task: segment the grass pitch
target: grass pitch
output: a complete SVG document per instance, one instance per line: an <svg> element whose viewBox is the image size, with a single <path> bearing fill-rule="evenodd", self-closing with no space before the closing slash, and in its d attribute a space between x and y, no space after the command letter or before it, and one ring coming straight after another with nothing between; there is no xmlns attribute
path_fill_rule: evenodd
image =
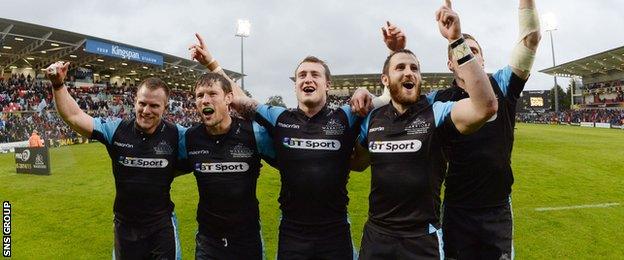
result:
<svg viewBox="0 0 624 260"><path fill-rule="evenodd" d="M518 259L586 259L591 258L620 259L624 257L624 198L624 131L563 126L518 124L513 157L513 167L516 181L513 188L514 232L514 245ZM106 259L111 257L113 242L112 208L114 196L114 186L110 160L102 144L88 144L51 149L52 176L15 174L13 154L0 155L0 200L12 203L12 253L14 259ZM198 197L194 175L185 175L174 180L171 199L175 202L184 259L194 259L194 236L197 225L195 219ZM279 173L266 164L262 169L257 192L260 202L262 230L267 258L274 259L276 250L279 213L277 199L280 187ZM367 217L370 170L360 173L352 173L348 185L350 201L349 208L354 244L359 248L363 225ZM604 204L620 203L609 207L536 211L536 208Z"/></svg>

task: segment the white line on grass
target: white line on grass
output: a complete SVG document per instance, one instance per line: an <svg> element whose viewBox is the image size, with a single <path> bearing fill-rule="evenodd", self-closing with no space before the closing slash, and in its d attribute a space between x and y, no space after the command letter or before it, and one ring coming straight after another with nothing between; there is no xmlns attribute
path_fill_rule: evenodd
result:
<svg viewBox="0 0 624 260"><path fill-rule="evenodd" d="M535 208L535 211L547 211L566 210L572 209L593 208L605 208L609 207L618 206L621 204L619 203L602 203L604 204L599 204L579 205L571 206L557 207L553 207Z"/></svg>

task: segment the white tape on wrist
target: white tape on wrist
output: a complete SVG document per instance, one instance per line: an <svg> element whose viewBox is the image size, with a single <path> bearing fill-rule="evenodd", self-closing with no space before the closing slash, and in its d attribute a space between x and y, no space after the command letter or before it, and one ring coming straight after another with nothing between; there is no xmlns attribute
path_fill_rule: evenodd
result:
<svg viewBox="0 0 624 260"><path fill-rule="evenodd" d="M530 49L524 45L524 40L525 38L532 33L539 32L540 30L540 23L537 11L534 9L519 9L519 32L520 32L518 40L512 52L511 60L510 61L510 65L523 71L530 71L534 62L535 56L535 51Z"/></svg>

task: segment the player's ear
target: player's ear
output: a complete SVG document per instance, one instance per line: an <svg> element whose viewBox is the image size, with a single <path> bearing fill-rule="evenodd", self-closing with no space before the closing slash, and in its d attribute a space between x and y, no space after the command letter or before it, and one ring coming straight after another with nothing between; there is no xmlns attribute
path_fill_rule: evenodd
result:
<svg viewBox="0 0 624 260"><path fill-rule="evenodd" d="M381 78L382 84L386 87L388 87L389 83L389 79L387 75L383 74L382 73Z"/></svg>
<svg viewBox="0 0 624 260"><path fill-rule="evenodd" d="M447 68L452 72L454 72L454 70L452 66L452 61L448 60L447 61Z"/></svg>
<svg viewBox="0 0 624 260"><path fill-rule="evenodd" d="M225 94L225 101L226 105L230 106L229 105L233 102L234 97L233 92L230 92Z"/></svg>

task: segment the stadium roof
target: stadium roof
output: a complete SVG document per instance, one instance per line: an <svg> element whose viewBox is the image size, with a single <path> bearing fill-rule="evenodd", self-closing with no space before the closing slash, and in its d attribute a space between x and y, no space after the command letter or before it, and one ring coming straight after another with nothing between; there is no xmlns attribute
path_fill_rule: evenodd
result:
<svg viewBox="0 0 624 260"><path fill-rule="evenodd" d="M53 62L60 60L70 61L72 68L81 67L90 69L102 78L118 76L128 80L139 81L151 76L159 77L173 85L184 87L193 85L196 77L208 71L202 65L195 61L156 51L91 36L43 26L8 19L0 18L0 65L0 69L30 68L37 70L43 69ZM236 80L240 78L241 74L233 71L225 70L232 79ZM97 47L111 47L106 49Z"/></svg>
<svg viewBox="0 0 624 260"><path fill-rule="evenodd" d="M624 46L620 47L572 61L553 67L541 70L540 72L556 76L573 77L571 76L584 77L594 77L604 75L608 75L613 72L620 72L624 71Z"/></svg>

